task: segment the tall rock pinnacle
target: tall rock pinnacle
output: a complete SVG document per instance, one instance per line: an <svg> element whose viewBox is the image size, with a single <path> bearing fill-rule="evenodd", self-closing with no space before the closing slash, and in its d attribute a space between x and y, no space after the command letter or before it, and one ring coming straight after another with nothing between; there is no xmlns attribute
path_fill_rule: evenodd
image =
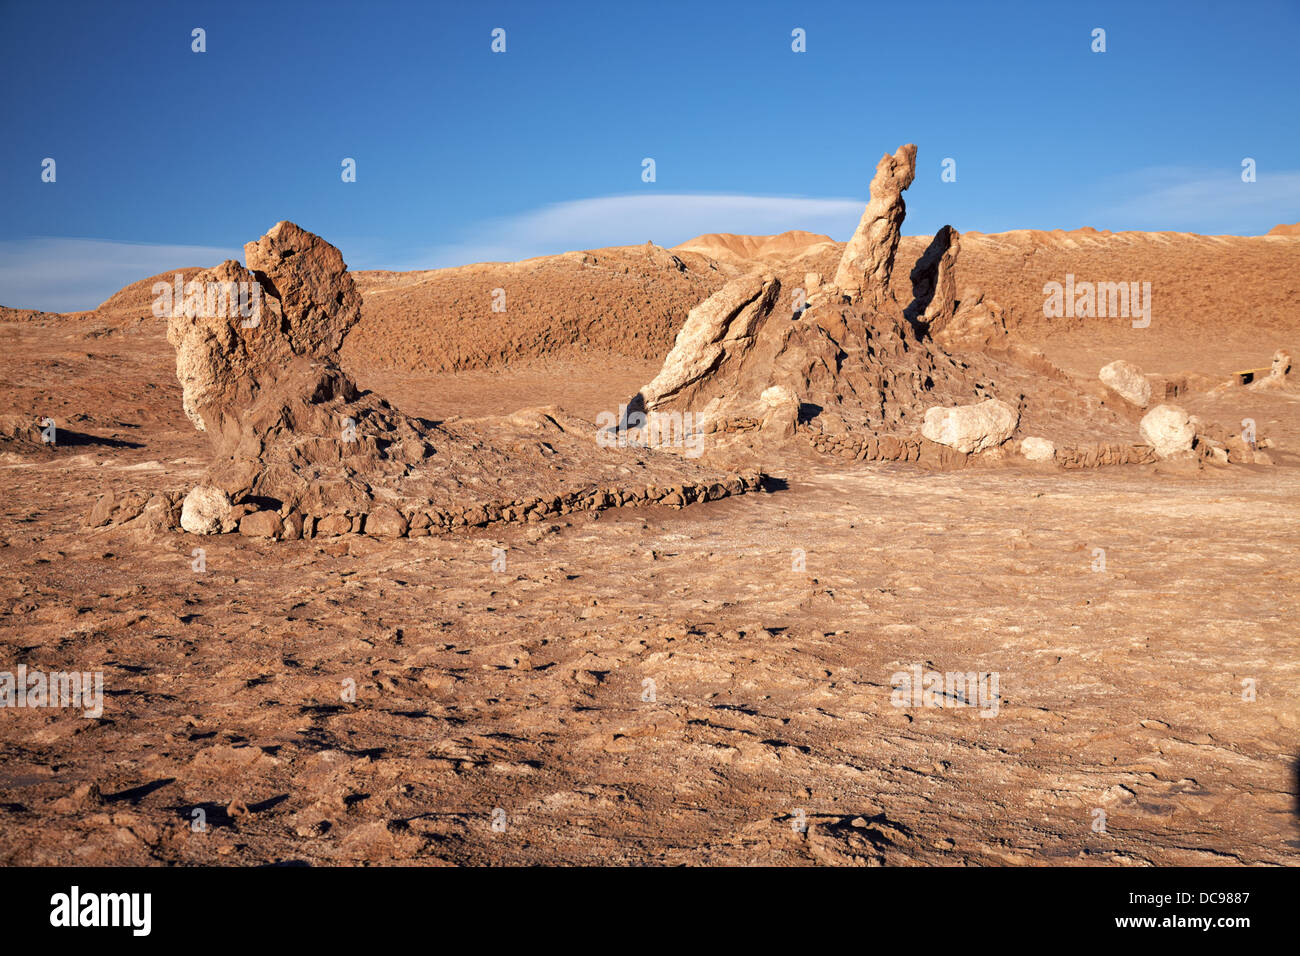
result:
<svg viewBox="0 0 1300 956"><path fill-rule="evenodd" d="M914 180L917 147L913 144L904 144L891 156L886 154L879 162L870 187L871 197L855 232L846 247L833 281L834 286L855 300L860 298L873 307L880 307L888 296L891 273L905 215L905 204L901 194Z"/></svg>

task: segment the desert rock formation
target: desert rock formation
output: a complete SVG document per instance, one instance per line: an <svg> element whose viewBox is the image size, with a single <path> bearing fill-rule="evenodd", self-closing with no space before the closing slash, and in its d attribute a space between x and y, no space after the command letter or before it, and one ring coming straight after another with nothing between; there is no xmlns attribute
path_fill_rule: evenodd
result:
<svg viewBox="0 0 1300 956"><path fill-rule="evenodd" d="M854 299L863 295L870 306L881 307L889 293L891 277L905 213L905 203L901 195L914 181L917 147L913 144L904 144L892 155L882 156L871 183L871 199L852 238L845 249L832 283L841 291Z"/></svg>
<svg viewBox="0 0 1300 956"><path fill-rule="evenodd" d="M344 339L339 370L357 388L330 414L322 442L306 426L268 437L258 473L295 441L322 462L305 466L329 487L351 470L374 498L359 512L310 515L246 495L223 514L240 533L185 539L175 533L188 491L207 484L214 434L197 431L184 412L174 353L152 311L146 278L109 299L99 310L67 316L6 309L0 328L7 357L0 462L6 470L0 620L16 662L105 667L105 720L13 710L4 721L0 851L13 864L1294 864L1294 739L1299 665L1291 599L1299 583L1296 454L1300 439L1291 377L1267 368L1276 348L1294 354L1300 238L964 231L954 271L960 292L951 322L925 339L898 310L859 311L862 339L839 327L857 312L819 302L805 320L840 337L825 350L844 402L824 408L737 352L724 364L754 372L745 403L757 424L726 434L759 437L787 488L718 502L689 462L632 448L597 450L589 420L656 377L689 310L747 271L772 275L782 288L751 349L796 325L792 290L808 275L833 276L838 246L789 263L637 246L433 272L357 274L363 316ZM994 734L972 711L910 714L890 705L889 674L914 662L1002 672L1006 696ZM1088 279L1152 278L1155 319L1136 331L1127 321L1043 317L1040 288L1069 271ZM1139 433L1141 411L1103 386L1097 369L1121 357L1147 374L1155 403L1178 403L1195 429L1192 454L1161 461ZM358 443L342 442L335 415L383 395L436 451L398 479L358 446L378 434L356 417ZM930 441L918 430L930 408L1004 401L1021 415L1014 437L974 456ZM844 460L875 458L969 466L959 474ZM898 268L923 256L932 236L901 238ZM1269 674L1257 701L1244 705L1238 679ZM434 478L431 505L405 497L421 475ZM1089 808L1106 806L1109 834L1090 830ZM491 289L507 286L510 312L490 311ZM357 677L357 701L340 701L340 677ZM877 428L870 400L901 413ZM209 834L195 835L188 814L202 807ZM489 827L488 810L502 807L510 830ZM44 444L39 423L58 424L57 444ZM807 810L807 833L790 826L795 807ZM599 512L610 505L659 502L659 507ZM206 552L206 572L188 564L197 545ZM658 704L642 696L647 678L658 684ZM796 327L791 350L817 337ZM688 387L714 395L708 374Z"/></svg>
<svg viewBox="0 0 1300 956"><path fill-rule="evenodd" d="M403 414L374 393L362 391L340 366L339 347L360 316L361 299L338 249L292 223L282 222L245 248L248 269L233 260L193 276L185 302L177 304L167 326L188 418L210 437L215 457L202 482L185 497L179 520L183 530L204 534L238 530L245 535L275 539L359 532L388 537L625 505L663 503L678 507L759 488L757 474L728 475L630 443L601 448L592 426L553 409L526 409L502 419L439 424ZM228 299L239 288L261 309L229 309ZM224 290L227 307L213 309L206 290ZM644 480L629 482L634 466ZM647 256L670 254L653 246Z"/></svg>
<svg viewBox="0 0 1300 956"><path fill-rule="evenodd" d="M911 322L923 324L924 329L932 335L942 331L949 323L957 309L955 263L960 247L958 233L952 226L944 226L936 234L934 239L913 268L910 275L914 298L905 313Z"/></svg>
<svg viewBox="0 0 1300 956"><path fill-rule="evenodd" d="M711 438L710 447L717 452L768 449L801 437L819 451L852 458L922 460L941 467L957 467L1016 436L1041 438L1045 445L1029 445L1037 459L1071 467L1151 461L1156 454L1140 435L1133 409L1150 401L1150 385L1139 371L1122 362L1109 365L1100 378L1109 388L1081 381L1009 339L1005 311L973 286L956 295L961 238L951 225L940 229L910 270L911 291L905 306L890 284L905 211L901 193L913 179L916 148L907 144L878 164L871 198L855 236L844 250L832 285L822 285L819 273L806 273L807 308L784 311L780 280L774 273L757 271L735 278L690 312L658 374L628 404L628 409L654 416L676 416Z"/></svg>

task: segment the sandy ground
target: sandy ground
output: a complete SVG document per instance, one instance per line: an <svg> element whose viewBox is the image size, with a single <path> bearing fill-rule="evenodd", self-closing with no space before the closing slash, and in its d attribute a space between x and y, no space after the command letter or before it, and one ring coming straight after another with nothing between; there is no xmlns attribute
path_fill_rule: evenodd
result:
<svg viewBox="0 0 1300 956"><path fill-rule="evenodd" d="M279 543L82 529L85 513L103 490L183 488L202 470L208 446L182 416L170 349L147 325L106 334L85 324L57 321L0 327L9 410L53 415L72 432L58 449L3 454L4 520L0 538L0 649L7 668L103 670L106 698L101 719L56 709L0 711L0 863L24 863L1077 863L1299 863L1300 560L1300 422L1294 397L1240 391L1216 400L1190 396L1189 410L1227 424L1249 415L1276 441L1275 464L1187 473L1143 466L1065 473L1028 467L943 473L809 457L772 461L773 491L687 508L622 510L534 525L397 541L350 538ZM502 371L431 375L357 367L358 379L416 415L479 414L553 402L587 418L618 405L657 363L592 354ZM1286 343L1242 331L1143 356L1133 333L1050 340L1052 360L1088 373L1115 357L1213 374ZM892 675L910 668L998 674L998 697L984 706L894 707ZM201 545L206 571L191 569Z"/></svg>

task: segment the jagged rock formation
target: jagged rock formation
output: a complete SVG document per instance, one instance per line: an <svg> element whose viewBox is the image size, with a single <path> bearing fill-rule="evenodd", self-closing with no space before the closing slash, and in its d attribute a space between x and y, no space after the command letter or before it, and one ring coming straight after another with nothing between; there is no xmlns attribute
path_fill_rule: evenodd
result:
<svg viewBox="0 0 1300 956"><path fill-rule="evenodd" d="M629 404L630 409L643 409L650 415L686 415L703 434L763 432L765 438L789 437L789 408L795 405L798 417L818 416L825 422L840 414L854 425L884 432L904 428L940 395L955 401L971 396L974 383L963 366L917 340L899 307L879 312L860 304L822 302L811 306L793 320L773 314L780 284L772 276L748 276L733 281L690 313L660 373ZM784 415L772 415L774 403L787 409ZM932 393L923 404L918 397Z"/></svg>
<svg viewBox="0 0 1300 956"><path fill-rule="evenodd" d="M872 184L872 197L830 285L814 272L806 274L807 307L791 315L778 310L779 282L773 275L755 273L735 279L691 311L658 375L628 405L631 412L678 417L704 436L713 452L769 449L801 435L819 451L861 459L902 459L959 468L970 455L991 454L1012 437L1035 436L1029 447L1034 458L1070 467L1155 460L1151 447L1137 443L1134 409L1096 383L1084 383L1051 365L1039 354L1010 344L1001 307L970 287L956 296L960 236L952 226L942 227L910 271L911 293L905 306L890 285L905 209L901 194L915 176L916 148L908 144L880 160Z"/></svg>
<svg viewBox="0 0 1300 956"><path fill-rule="evenodd" d="M959 233L950 225L941 228L910 273L914 299L904 312L911 322L932 335L944 328L952 319L957 307L956 293L955 264L959 248Z"/></svg>
<svg viewBox="0 0 1300 956"><path fill-rule="evenodd" d="M336 247L290 222L281 221L262 238L245 246L248 269L232 259L192 277L185 287L184 301L173 299L167 338L177 350L177 375L183 387L186 413L199 429L217 436L260 391L276 384L285 369L303 360L337 365L337 352L346 334L361 317L361 299Z"/></svg>
<svg viewBox="0 0 1300 956"><path fill-rule="evenodd" d="M526 410L501 418L435 423L403 414L378 395L360 390L339 365L338 348L360 316L360 299L338 249L292 223L282 222L245 248L248 269L232 260L194 276L169 320L168 339L175 346L186 414L211 440L215 457L201 484L186 496L178 518L183 529L199 534L238 531L249 536L279 539L359 532L394 538L496 521L535 520L577 511L646 503L676 507L758 489L759 474L729 475L643 447L598 445L592 425L550 408ZM646 254L673 257L654 246Z"/></svg>
<svg viewBox="0 0 1300 956"><path fill-rule="evenodd" d="M718 375L727 376L735 360L747 354L754 344L755 337L772 313L780 288L779 282L771 275L750 275L733 280L690 312L660 372L642 391L640 405L647 409L657 409L671 403L693 408L700 394Z"/></svg>
<svg viewBox="0 0 1300 956"><path fill-rule="evenodd" d="M878 164L870 188L871 197L858 226L847 246L833 280L833 285L842 293L855 300L861 296L873 307L881 307L889 296L891 276L905 213L905 203L901 195L914 181L917 147L913 144L904 144L892 155L885 155Z"/></svg>
<svg viewBox="0 0 1300 956"><path fill-rule="evenodd" d="M994 301L975 288L968 287L963 291L950 318L930 324L929 333L935 345L949 352L1004 348L1008 331L1005 311Z"/></svg>

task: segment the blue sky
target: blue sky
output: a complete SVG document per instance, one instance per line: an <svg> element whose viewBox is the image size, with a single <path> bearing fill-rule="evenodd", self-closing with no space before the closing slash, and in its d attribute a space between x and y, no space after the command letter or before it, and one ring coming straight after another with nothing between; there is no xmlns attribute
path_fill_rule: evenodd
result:
<svg viewBox="0 0 1300 956"><path fill-rule="evenodd" d="M1253 235L1300 218L1300 74L1295 65L1300 9L1296 2L1046 3L592 3L0 2L0 304L59 310L93 307L125 283L178 265L206 265L234 255L279 219L291 219L338 245L352 268L426 268L652 240L666 247L706 231L772 233L798 227L846 239L854 229L876 160L905 141L919 144L918 179L908 193L908 234L931 233L943 224L989 232L1017 228L1169 229ZM1256 160L1257 182L1240 181L1244 157ZM356 160L357 182L341 182L343 158ZM1106 53L1092 53L1092 30L1106 29ZM206 53L190 50L194 27L206 30ZM795 27L806 30L807 53L790 50ZM506 29L506 53L490 51L496 27ZM956 182L940 181L944 158L956 160ZM56 182L40 181L45 157L56 160ZM656 162L656 182L641 181L645 157Z"/></svg>

